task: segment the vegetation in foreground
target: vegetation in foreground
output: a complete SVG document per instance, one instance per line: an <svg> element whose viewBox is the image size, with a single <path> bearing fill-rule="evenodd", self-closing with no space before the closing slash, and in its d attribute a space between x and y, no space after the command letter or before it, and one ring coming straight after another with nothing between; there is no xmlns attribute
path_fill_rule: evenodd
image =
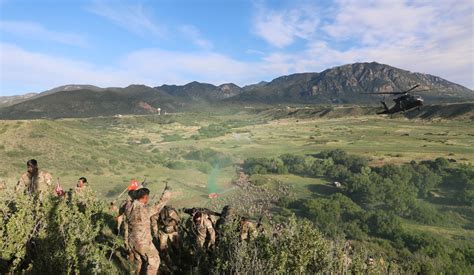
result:
<svg viewBox="0 0 474 275"><path fill-rule="evenodd" d="M278 196L274 205L262 203L264 196L248 202L255 205L265 220L265 233L248 242L240 242L233 226L228 227L213 251L204 253L196 252L187 255L191 250L184 236L181 253L176 260L180 262L181 271L218 274L223 272L244 273L252 272L263 273L270 270L274 273L308 273L347 272L435 273L440 271L444 273L467 274L473 271L474 236L467 235L463 240L448 240L433 233L413 231L402 226L405 220L425 225L453 225L470 230L472 225L472 207L474 203L474 170L472 166L451 164L444 158L399 166L390 164L379 167L369 167L366 158L350 155L341 150L321 151L313 156L303 156L286 154L276 158L251 158L244 161L244 170L253 176L272 174L296 174L311 177L325 177L338 181L332 190L314 190L309 198ZM1 203L3 225L0 229L1 267L3 271L17 271L75 273L88 273L121 272L131 269L122 253L123 241L112 233L114 213L108 212L106 203L95 197L65 199L53 197L41 202L29 196L3 193ZM250 188L271 189L273 185L262 178L257 178L238 199L233 201L237 208L251 208L245 197L255 193ZM424 200L437 204L436 199L443 200L443 205L459 206L448 211L436 208ZM193 261L179 261L179 257L191 258ZM321 192L326 192L326 197L319 197ZM302 218L296 219L295 214Z"/></svg>

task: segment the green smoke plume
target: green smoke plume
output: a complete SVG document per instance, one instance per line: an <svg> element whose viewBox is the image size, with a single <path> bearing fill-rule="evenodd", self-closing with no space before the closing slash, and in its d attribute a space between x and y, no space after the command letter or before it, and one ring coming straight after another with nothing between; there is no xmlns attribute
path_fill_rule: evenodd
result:
<svg viewBox="0 0 474 275"><path fill-rule="evenodd" d="M207 185L209 194L210 193L217 193L218 191L217 180L220 170L220 166L217 162L213 167L208 179L208 183Z"/></svg>

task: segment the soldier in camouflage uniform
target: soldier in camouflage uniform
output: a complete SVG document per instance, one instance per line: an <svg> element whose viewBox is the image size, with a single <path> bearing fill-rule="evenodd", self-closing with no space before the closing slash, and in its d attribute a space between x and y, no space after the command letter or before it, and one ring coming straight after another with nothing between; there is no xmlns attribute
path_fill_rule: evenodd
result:
<svg viewBox="0 0 474 275"><path fill-rule="evenodd" d="M88 183L86 178L85 177L81 177L79 178L74 191L77 194L83 194L87 192L90 192L91 190L90 186L86 184Z"/></svg>
<svg viewBox="0 0 474 275"><path fill-rule="evenodd" d="M227 206L224 206L221 212L221 215L219 219L216 223L216 231L219 233L217 234L221 234L225 224L227 224L235 222L234 209L229 205L225 205Z"/></svg>
<svg viewBox="0 0 474 275"><path fill-rule="evenodd" d="M52 177L50 173L43 171L39 171L38 165L36 159L32 159L27 162L27 171L20 178L14 190L19 193L24 193L30 195L37 195L41 200L46 194L51 194L55 195L54 189L52 185Z"/></svg>
<svg viewBox="0 0 474 275"><path fill-rule="evenodd" d="M152 217L152 224L153 234L155 239L159 241L159 250L164 259L166 266L171 270L176 269L175 265L171 259L172 251L176 256L179 251L179 228L181 221L180 217L177 211L173 208L169 206L165 206L159 214ZM170 250L169 243L172 245L173 251Z"/></svg>
<svg viewBox="0 0 474 275"><path fill-rule="evenodd" d="M175 249L178 249L179 239L179 234L178 229L181 222L178 212L173 207L165 206L161 212L157 215L152 218L153 223L152 224L154 236L159 240L160 246L160 251L166 251L168 248L168 242L170 242Z"/></svg>
<svg viewBox="0 0 474 275"><path fill-rule="evenodd" d="M84 177L80 177L82 178L79 178L75 188L74 191L74 195L79 199L83 199L81 200L87 199L87 198L92 196L93 194L93 192L91 188L88 184L87 179Z"/></svg>
<svg viewBox="0 0 474 275"><path fill-rule="evenodd" d="M126 227L126 223L123 223L125 218L125 214L127 209L128 208L132 205L134 198L134 194L135 190L129 190L128 193L127 199L121 204L119 209L118 210L118 216L116 217L117 223L117 231L119 234L121 227L121 225L124 224L124 232L127 233L128 233L128 231Z"/></svg>
<svg viewBox="0 0 474 275"><path fill-rule="evenodd" d="M213 224L209 215L203 212L196 212L192 217L192 227L195 237L195 241L197 248L202 249L210 249L214 246L216 238L216 234L214 229Z"/></svg>
<svg viewBox="0 0 474 275"><path fill-rule="evenodd" d="M216 229L218 232L218 234L222 234L224 227L228 224L233 226L238 224L238 231L240 234L240 240L248 240L256 238L258 234L257 226L256 223L245 217L240 217L240 219L235 215L234 210L230 205L226 205L222 210L220 219L216 222Z"/></svg>
<svg viewBox="0 0 474 275"><path fill-rule="evenodd" d="M152 241L151 226L151 217L159 213L169 200L171 196L171 192L166 188L159 201L154 206L148 206L147 204L149 200L149 191L146 187L135 191L135 199L129 208L127 208L125 214L129 232L128 243L133 254L136 264L136 274L140 274L143 262L146 262L146 274L157 274L160 263L160 258L157 250Z"/></svg>
<svg viewBox="0 0 474 275"><path fill-rule="evenodd" d="M250 240L255 239L258 235L257 224L249 219L245 217L241 217L240 224L240 238L242 241L245 240Z"/></svg>

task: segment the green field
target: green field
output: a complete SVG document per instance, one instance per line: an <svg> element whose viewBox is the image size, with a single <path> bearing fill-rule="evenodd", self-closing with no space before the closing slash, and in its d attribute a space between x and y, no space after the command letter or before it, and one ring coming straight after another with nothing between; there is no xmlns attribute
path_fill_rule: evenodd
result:
<svg viewBox="0 0 474 275"><path fill-rule="evenodd" d="M231 180L235 177L235 167L249 157L270 157L288 153L312 154L325 149L342 149L350 153L369 157L371 165L380 165L386 163L406 163L412 160L422 160L440 157L452 158L460 162L474 162L474 129L471 121L435 121L394 119L370 116L323 119L304 118L300 119L273 119L267 115L243 113L228 115L215 115L190 113L161 116L133 116L80 119L14 121L0 121L0 177L5 179L9 187L13 186L19 176L25 169L25 161L30 158L37 158L41 168L52 173L54 178L59 178L62 185L68 188L73 187L78 177L85 176L89 179L91 186L101 195L111 199L123 189L132 177L141 180L146 178L152 191L161 190L166 180L175 189L177 206L192 203L206 203L209 191L208 182L210 177L209 164L204 167L200 161L185 159L186 154L196 150L209 148L221 153L231 160L231 164L219 168L215 176L219 193L232 188ZM211 124L222 125L227 129L220 136L196 139L199 129Z"/></svg>

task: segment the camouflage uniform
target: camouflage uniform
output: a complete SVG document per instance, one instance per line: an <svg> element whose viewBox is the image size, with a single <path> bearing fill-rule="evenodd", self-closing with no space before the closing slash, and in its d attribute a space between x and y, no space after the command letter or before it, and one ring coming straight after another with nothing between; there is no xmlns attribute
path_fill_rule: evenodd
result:
<svg viewBox="0 0 474 275"><path fill-rule="evenodd" d="M79 200L84 201L93 196L95 194L90 186L83 185L85 186L80 187L76 186L74 190L74 196L76 196Z"/></svg>
<svg viewBox="0 0 474 275"><path fill-rule="evenodd" d="M126 201L124 201L118 210L118 214L120 214L116 217L117 223L117 234L119 235L121 231L121 227L123 223L124 240L124 244L127 251L130 251L129 240L129 227L127 222L126 221L126 214L132 205L133 201L133 199L130 194L127 197Z"/></svg>
<svg viewBox="0 0 474 275"><path fill-rule="evenodd" d="M240 222L240 239L243 240L249 240L254 239L258 236L257 225L253 222L246 218L242 218Z"/></svg>
<svg viewBox="0 0 474 275"><path fill-rule="evenodd" d="M44 194L50 193L51 194L55 194L54 189L52 185L52 177L50 173L42 171L38 171L37 175L32 177L30 173L26 172L21 176L15 188L16 192L20 193L22 192L29 195L38 194L40 198L43 198Z"/></svg>
<svg viewBox="0 0 474 275"><path fill-rule="evenodd" d="M167 189L162 195L159 201L154 206L148 206L137 200L133 201L130 207L125 212L129 233L128 239L128 243L136 261L136 274L140 274L143 259L147 262L147 269L146 274L157 274L160 263L160 258L157 250L152 242L151 225L151 217L159 213L169 200L171 194Z"/></svg>
<svg viewBox="0 0 474 275"><path fill-rule="evenodd" d="M201 218L196 220L193 216L193 229L196 239L196 244L199 249L205 248L210 248L214 246L215 242L216 234L211 220L209 215L201 212ZM195 215L196 216L197 212Z"/></svg>
<svg viewBox="0 0 474 275"><path fill-rule="evenodd" d="M221 218L217 221L216 226L217 231L221 235L226 225L234 226L238 227L238 232L240 232L240 239L243 240L253 239L257 237L258 234L257 225L253 222L247 218L243 217L240 218L240 222L238 222L238 216L235 215L233 208L229 206L225 206L221 213Z"/></svg>
<svg viewBox="0 0 474 275"><path fill-rule="evenodd" d="M168 240L177 249L179 241L179 236L178 227L181 221L177 211L173 208L165 206L163 210L157 215L152 218L152 224L154 236L159 239L160 245L160 251L164 251L168 249Z"/></svg>

